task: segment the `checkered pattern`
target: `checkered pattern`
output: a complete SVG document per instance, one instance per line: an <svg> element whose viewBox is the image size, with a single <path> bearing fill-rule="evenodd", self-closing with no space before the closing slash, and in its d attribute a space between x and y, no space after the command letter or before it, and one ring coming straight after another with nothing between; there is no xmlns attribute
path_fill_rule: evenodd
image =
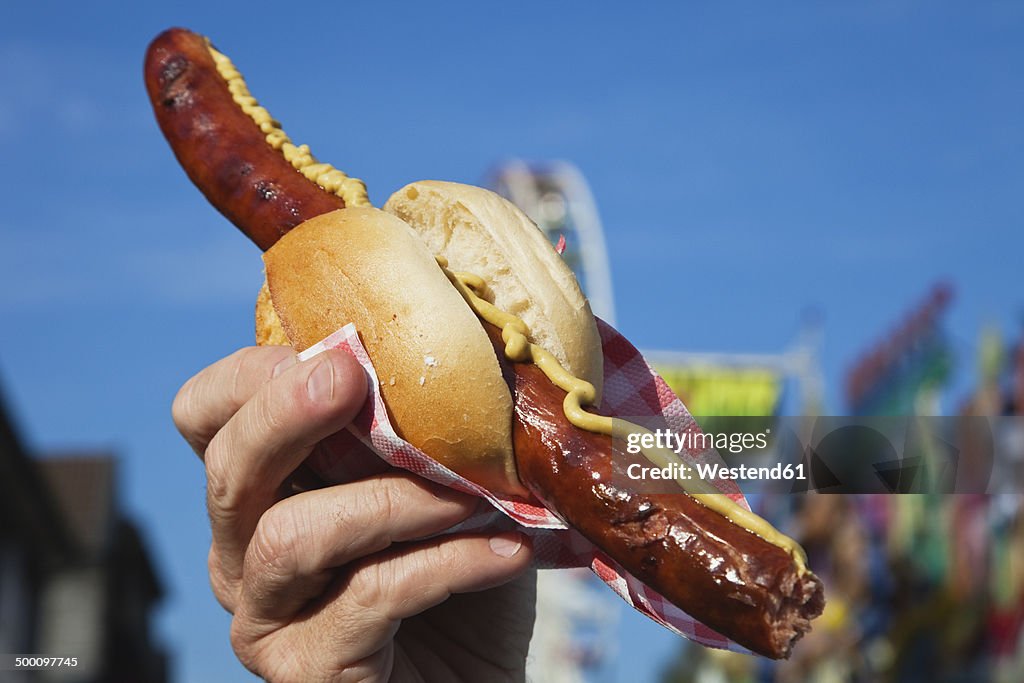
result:
<svg viewBox="0 0 1024 683"><path fill-rule="evenodd" d="M665 627L702 645L742 652L746 650L686 614L631 575L577 532L567 528L556 515L542 506L501 497L461 477L400 438L390 424L379 390L378 378L353 325L348 324L298 356L302 361L328 349L341 349L353 355L368 373L370 397L347 431L336 436L335 447L318 450L308 462L321 476L333 481L350 480L366 467L381 466L352 455L351 447L364 445L390 465L408 470L434 481L488 499L496 510L479 514L448 531L459 532L518 528L531 537L538 568L588 567L630 605ZM604 395L600 411L611 416L664 418L669 428L680 433L700 430L688 410L627 340L609 325L598 319L604 354ZM745 507L747 503L734 482L718 482L718 488ZM708 460L718 455L712 451L701 453L682 453L683 458L691 462Z"/></svg>

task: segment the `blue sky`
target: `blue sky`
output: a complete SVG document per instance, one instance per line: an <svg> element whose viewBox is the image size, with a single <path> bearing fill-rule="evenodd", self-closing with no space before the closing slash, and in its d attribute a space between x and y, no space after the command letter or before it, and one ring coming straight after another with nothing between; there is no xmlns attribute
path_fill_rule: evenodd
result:
<svg viewBox="0 0 1024 683"><path fill-rule="evenodd" d="M7 199L0 223L0 383L28 443L35 448L110 447L122 454L123 503L145 528L171 593L160 617L161 634L175 652L179 681L245 680L226 645L227 622L205 588L206 529L201 469L173 430L168 409L177 386L196 370L252 340L252 302L261 277L258 253L188 184L153 122L141 80L141 58L150 38L167 26L185 25L211 36L247 76L252 92L317 156L365 179L377 203L406 182L429 177L476 183L490 165L503 158L568 159L579 165L592 184L607 231L621 330L641 347L766 352L782 350L795 337L802 310L817 309L825 320L823 361L831 410L841 410L839 387L845 368L938 278L948 278L957 292L947 325L959 357L958 387L969 386L977 331L988 322L1017 337L1023 309L1019 281L1024 173L1024 8L1013 2L945 3L924 2L647 4L597 3L269 5L183 2L159 10L132 3L16 3L0 29L0 148L6 161L0 172ZM637 663L648 673L676 643L653 626L629 618L615 668Z"/></svg>

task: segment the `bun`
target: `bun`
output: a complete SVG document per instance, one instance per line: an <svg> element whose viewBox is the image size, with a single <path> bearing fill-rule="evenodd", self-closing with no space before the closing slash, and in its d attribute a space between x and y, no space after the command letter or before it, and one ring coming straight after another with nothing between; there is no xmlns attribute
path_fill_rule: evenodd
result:
<svg viewBox="0 0 1024 683"><path fill-rule="evenodd" d="M266 281L264 281L258 293L255 311L255 335L257 345L281 345L288 346L292 345L283 328L279 317L274 309Z"/></svg>
<svg viewBox="0 0 1024 683"><path fill-rule="evenodd" d="M473 186L441 181L422 181L409 184L393 194L384 206L384 210L396 215L417 231L431 253L445 257L451 270L472 272L487 281L490 291L483 295L498 307L523 319L530 328L532 341L551 352L572 374L593 383L600 398L603 379L603 355L599 334L590 306L580 289L575 276L534 223L517 207L495 193Z"/></svg>
<svg viewBox="0 0 1024 683"><path fill-rule="evenodd" d="M415 233L399 219L378 209L353 207L317 216L289 231L264 256L269 293L286 335L297 350L305 349L349 322L354 323L379 376L381 393L399 435L454 471L490 489L513 495L527 495L516 475L511 439L512 401L492 346L480 323ZM263 328L272 323L267 315Z"/></svg>

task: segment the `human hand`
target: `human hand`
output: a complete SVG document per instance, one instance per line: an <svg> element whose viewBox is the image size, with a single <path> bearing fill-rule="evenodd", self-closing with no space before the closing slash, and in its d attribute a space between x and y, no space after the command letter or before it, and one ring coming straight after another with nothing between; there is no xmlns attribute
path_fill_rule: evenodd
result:
<svg viewBox="0 0 1024 683"><path fill-rule="evenodd" d="M218 601L232 614L231 644L244 666L271 681L489 681L522 680L534 615L535 587L533 572L526 572L532 553L521 534L460 534L428 538L472 516L480 500L397 469L326 488L293 493L292 476L317 444L342 428L357 414L366 396L366 374L351 356L334 350L297 364L292 350L280 346L243 349L205 369L182 386L172 411L177 428L205 462L212 541L209 557L210 581Z"/></svg>

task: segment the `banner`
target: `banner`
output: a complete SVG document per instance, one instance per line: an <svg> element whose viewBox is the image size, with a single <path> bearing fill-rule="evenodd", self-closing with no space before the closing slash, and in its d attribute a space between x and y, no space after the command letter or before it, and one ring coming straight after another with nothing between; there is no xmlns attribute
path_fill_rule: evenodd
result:
<svg viewBox="0 0 1024 683"><path fill-rule="evenodd" d="M655 369L690 410L695 417L708 416L768 416L776 414L780 406L784 384L784 378L774 370L766 368L736 367L704 365L683 365L655 364Z"/></svg>

